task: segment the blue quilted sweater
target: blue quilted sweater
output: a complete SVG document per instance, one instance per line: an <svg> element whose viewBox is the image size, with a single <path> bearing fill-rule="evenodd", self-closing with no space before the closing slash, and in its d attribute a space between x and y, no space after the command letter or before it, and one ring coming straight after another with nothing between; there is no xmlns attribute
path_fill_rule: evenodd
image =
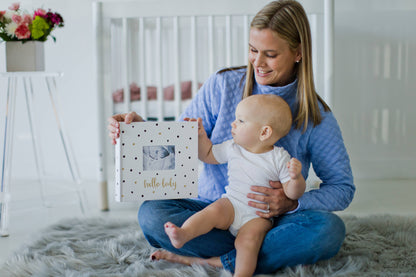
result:
<svg viewBox="0 0 416 277"><path fill-rule="evenodd" d="M339 126L332 112L325 112L320 104L323 121L318 125L308 124L307 131L302 134L302 130L292 128L288 135L278 141L276 145L285 148L290 154L302 162L302 174L306 180L311 163L317 175L322 181L319 189L308 191L299 199L299 205L297 210L313 209L330 211L343 210L349 205L353 198L355 190L349 157L347 153ZM240 84L241 79L245 73L245 69L213 74L204 84L194 99L181 116L181 120L185 117L202 118L204 127L213 144L217 144L232 138L231 133L231 124L233 120L236 107L242 97L244 83ZM199 200L212 201L217 199L223 194L228 183L227 172L227 164L216 165L204 164L204 169L200 176L199 183ZM255 83L253 89L253 94L275 94L280 96L290 105L293 115L296 108L296 98L297 80L292 83L283 87L266 86Z"/></svg>

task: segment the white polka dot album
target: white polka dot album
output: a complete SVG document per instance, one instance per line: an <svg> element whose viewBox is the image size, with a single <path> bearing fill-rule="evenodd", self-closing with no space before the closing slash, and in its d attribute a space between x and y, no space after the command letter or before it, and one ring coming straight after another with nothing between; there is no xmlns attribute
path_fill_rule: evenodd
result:
<svg viewBox="0 0 416 277"><path fill-rule="evenodd" d="M197 122L135 122L130 124L120 123L120 134L115 147L115 200L121 202L157 199L194 198L198 196L198 127Z"/></svg>

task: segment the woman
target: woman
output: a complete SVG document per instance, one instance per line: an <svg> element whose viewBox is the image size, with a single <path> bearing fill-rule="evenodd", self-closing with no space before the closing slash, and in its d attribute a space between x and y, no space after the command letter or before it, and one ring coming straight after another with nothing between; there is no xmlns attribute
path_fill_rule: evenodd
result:
<svg viewBox="0 0 416 277"><path fill-rule="evenodd" d="M341 219L331 212L345 209L351 202L355 191L349 158L344 145L340 129L330 109L316 93L313 81L310 28L304 9L298 2L290 0L270 2L252 19L249 40L249 63L247 67L222 70L211 76L205 83L181 117L202 118L206 132L215 145L231 138L230 130L236 106L242 98L255 94L275 94L281 96L290 106L294 120L292 128L288 135L280 140L276 145L285 148L291 155L302 162L302 174L306 180L311 163L322 182L319 189L308 191L298 200L290 200L284 194L280 183L270 180L271 188L253 186L248 196L251 200L248 205L270 212L257 214L265 218L275 217L273 228L266 235L259 255L256 273L271 273L282 267L314 263L319 260L331 258L338 252L345 237L345 226ZM216 229L187 243L179 250L173 247L165 234L163 224L168 221L180 226L190 216L221 196L227 183L227 165L211 165L205 164L199 180L199 197L196 201L191 199L147 201L142 204L139 211L139 221L146 238L152 246L166 250L153 253L152 259L164 259L187 264L203 262L234 272L236 252L234 248L234 238L229 232ZM140 116L133 112L128 114L116 115L109 119L109 130L113 143L119 132L118 121L132 122L143 120Z"/></svg>

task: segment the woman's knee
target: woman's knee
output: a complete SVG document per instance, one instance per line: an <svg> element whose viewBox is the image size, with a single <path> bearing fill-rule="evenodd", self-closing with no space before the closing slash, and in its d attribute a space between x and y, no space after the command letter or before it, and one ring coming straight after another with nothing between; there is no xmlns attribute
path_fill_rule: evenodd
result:
<svg viewBox="0 0 416 277"><path fill-rule="evenodd" d="M162 221L164 217L160 216L160 208L159 201L146 201L141 204L141 205L139 209L138 216L138 220L141 227L144 233L147 233L147 231L154 231L157 227L161 225L163 226L164 222L160 222Z"/></svg>
<svg viewBox="0 0 416 277"><path fill-rule="evenodd" d="M163 226L168 220L179 226L190 216L194 213L194 210L199 210L199 205L193 201L185 199L178 199L176 200L155 200L147 201L143 202L140 208L138 213L138 217L139 223L144 233L149 232L149 233L157 231L164 230Z"/></svg>
<svg viewBox="0 0 416 277"><path fill-rule="evenodd" d="M331 212L308 210L284 216L277 220L277 224L266 236L261 249L259 263L257 273L271 273L282 267L299 265L300 264L312 264L320 260L329 259L337 254L345 238L345 226L341 218Z"/></svg>
<svg viewBox="0 0 416 277"><path fill-rule="evenodd" d="M160 201L151 200L153 201L146 201L141 204L138 214L138 218L139 224L146 239L152 246L158 248L162 247L162 237L165 235L163 227L167 217L163 216L163 203L159 203Z"/></svg>
<svg viewBox="0 0 416 277"><path fill-rule="evenodd" d="M332 257L337 254L341 247L345 238L346 232L345 224L340 217L335 214L327 212L329 213L323 213L323 220L326 224L322 224L318 239L320 243L320 247L322 250L322 255L321 259L327 259Z"/></svg>
<svg viewBox="0 0 416 277"><path fill-rule="evenodd" d="M305 211L304 215L309 218L307 225L309 240L308 244L313 251L309 252L310 256L306 263L314 263L319 260L329 259L337 254L345 238L345 225L341 218L334 213L323 211Z"/></svg>

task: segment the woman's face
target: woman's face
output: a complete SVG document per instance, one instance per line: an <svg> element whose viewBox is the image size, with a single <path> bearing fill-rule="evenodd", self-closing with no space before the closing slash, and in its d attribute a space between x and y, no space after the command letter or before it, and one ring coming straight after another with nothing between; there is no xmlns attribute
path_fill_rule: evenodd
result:
<svg viewBox="0 0 416 277"><path fill-rule="evenodd" d="M270 85L281 86L286 85L293 81L294 77L294 71L295 63L301 59L300 50L292 51L289 47L289 43L277 35L278 34L270 29L263 29L251 28L249 40L249 62L253 65L255 74L256 82L262 85Z"/></svg>

